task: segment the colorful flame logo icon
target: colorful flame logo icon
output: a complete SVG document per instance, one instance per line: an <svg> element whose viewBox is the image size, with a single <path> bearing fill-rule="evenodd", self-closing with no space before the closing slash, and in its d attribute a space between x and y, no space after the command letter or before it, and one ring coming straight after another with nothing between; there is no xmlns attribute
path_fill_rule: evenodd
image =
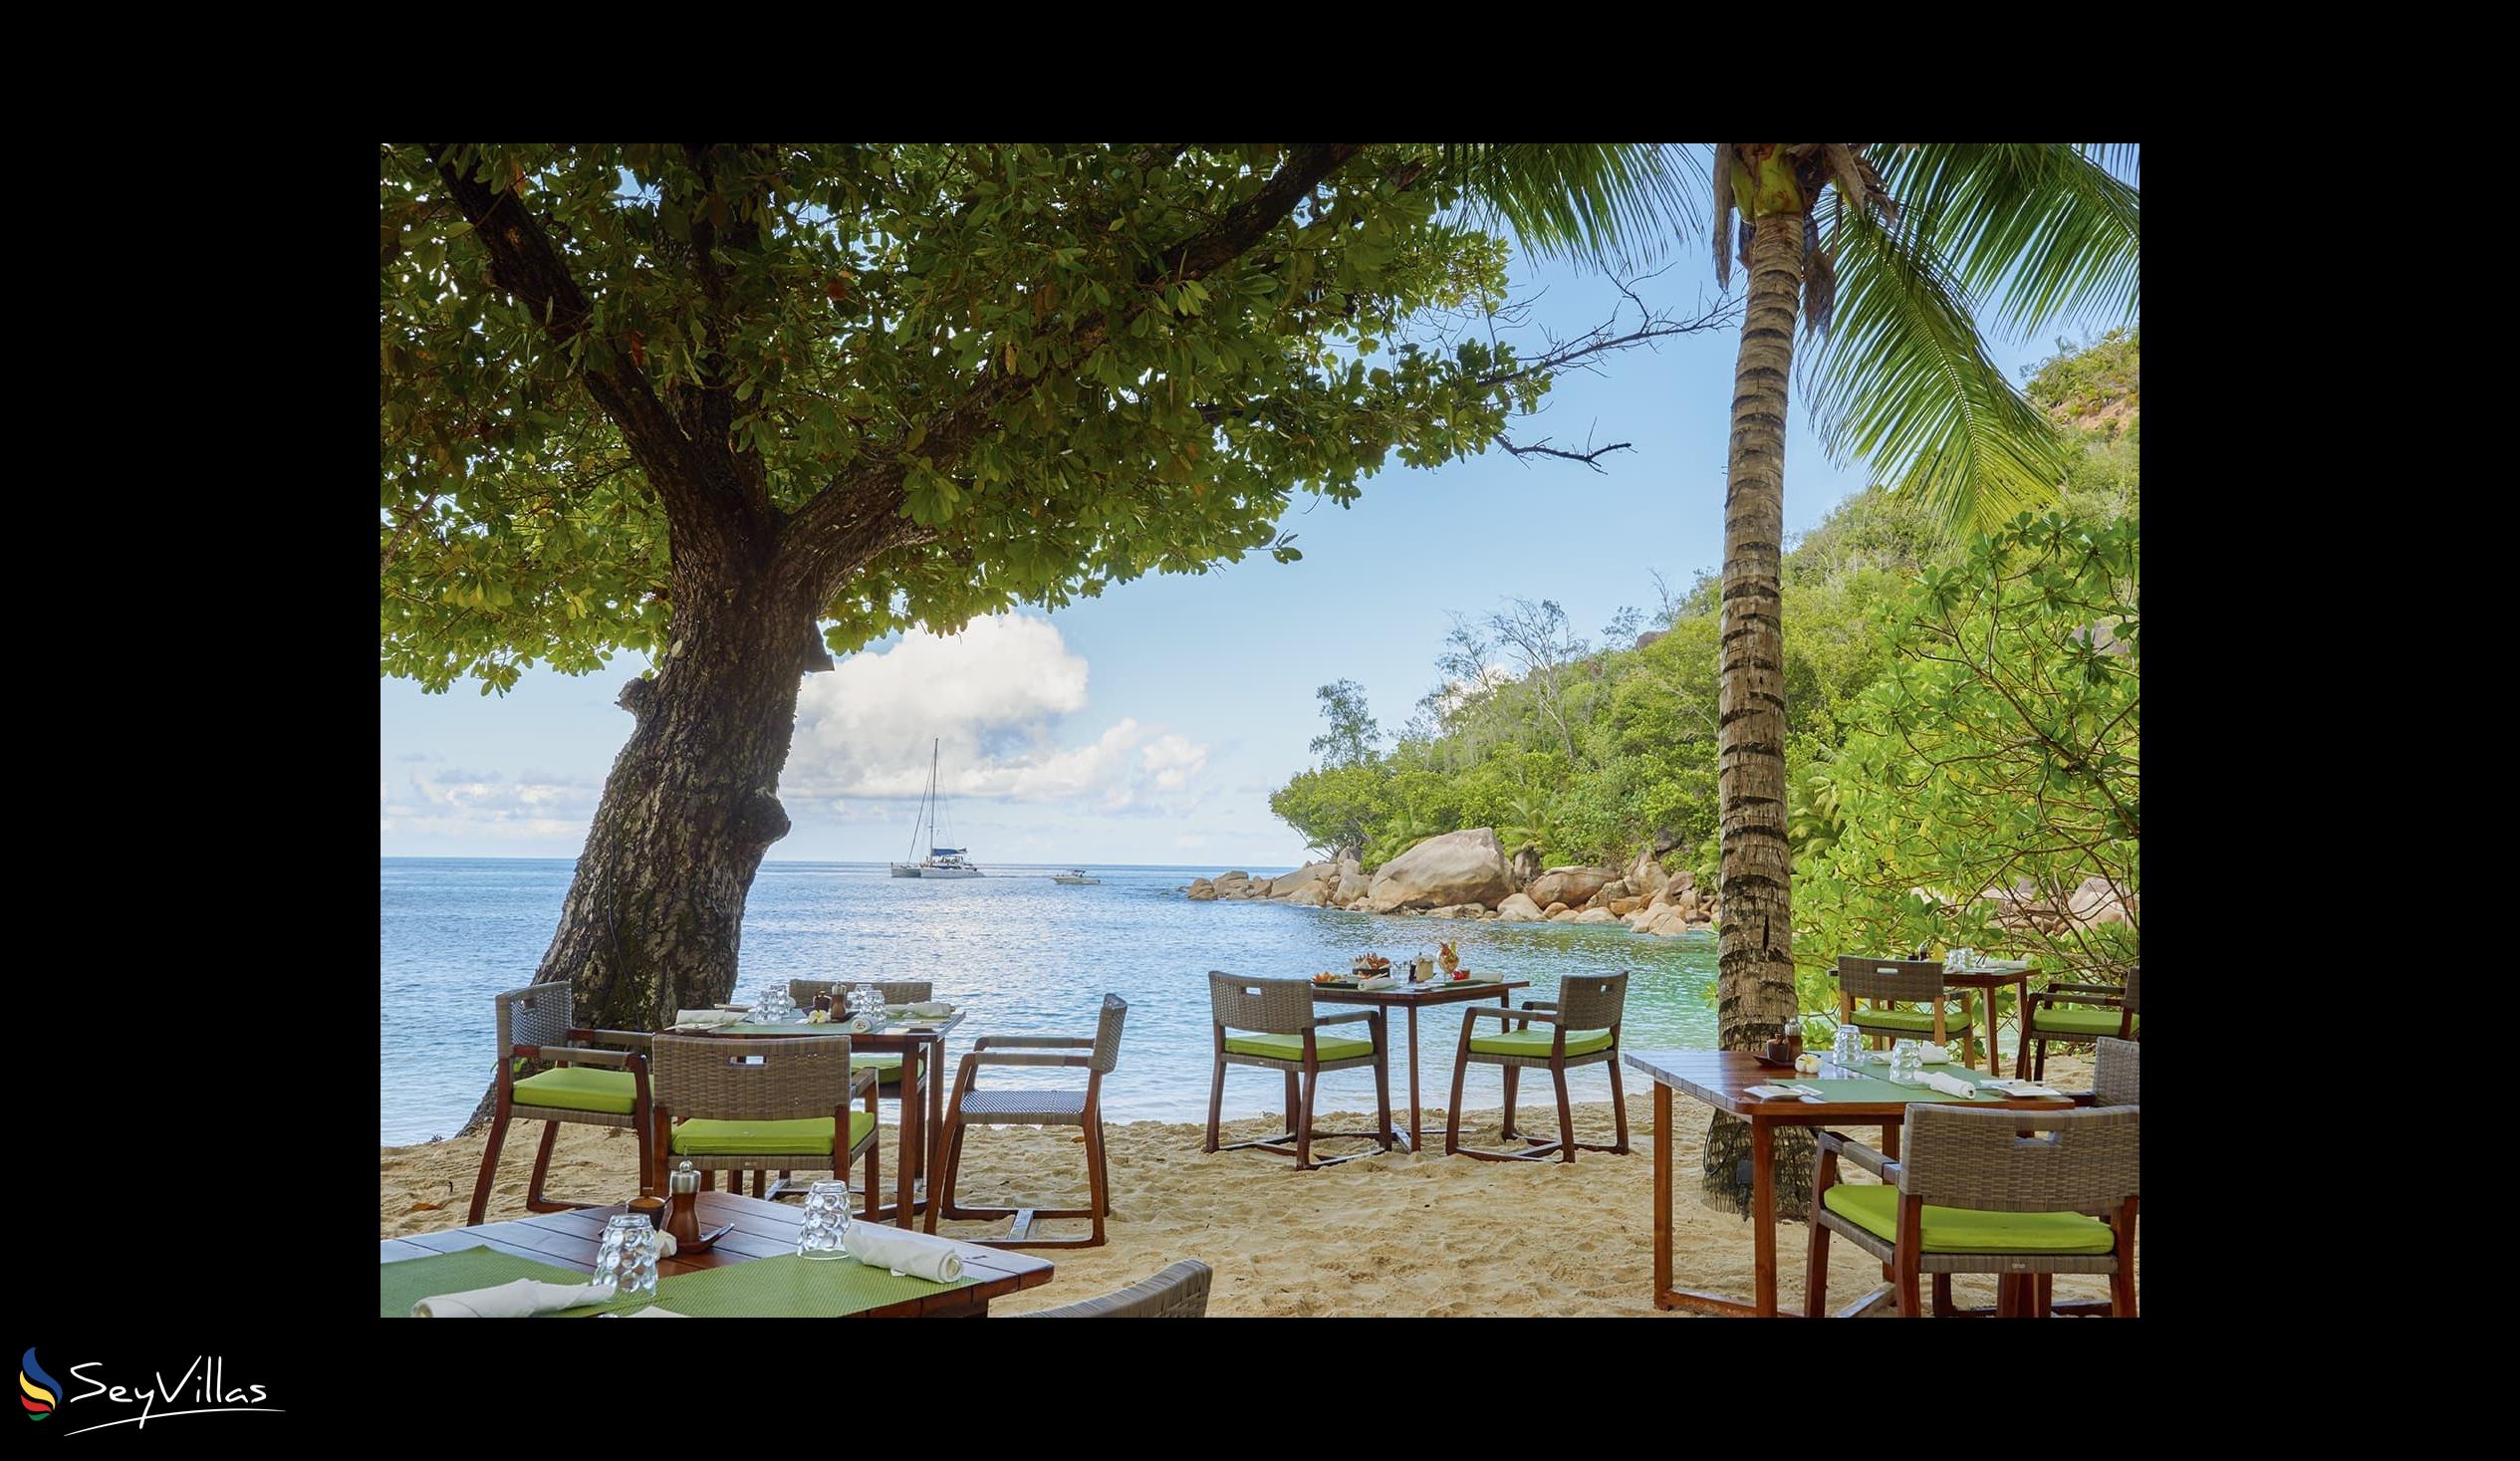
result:
<svg viewBox="0 0 2520 1461"><path fill-rule="evenodd" d="M30 1347L22 1358L21 1375L22 1404L30 1419L40 1421L52 1412L57 1401L57 1381L39 1365L34 1349Z"/></svg>

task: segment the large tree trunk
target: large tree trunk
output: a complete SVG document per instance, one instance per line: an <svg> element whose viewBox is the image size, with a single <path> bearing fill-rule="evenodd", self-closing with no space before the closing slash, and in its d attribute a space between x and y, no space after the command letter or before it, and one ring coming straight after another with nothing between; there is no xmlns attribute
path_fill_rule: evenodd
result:
<svg viewBox="0 0 2520 1461"><path fill-rule="evenodd" d="M657 1030L679 1009L728 1001L736 991L741 924L750 885L767 850L791 829L775 793L792 741L801 676L809 668L828 668L811 612L734 574L721 576L677 566L671 635L650 676L628 683L619 701L637 721L612 769L581 854L556 933L533 980L571 984L577 1024L601 1029ZM466 1128L487 1116L492 1098L486 1095Z"/></svg>
<svg viewBox="0 0 2520 1461"><path fill-rule="evenodd" d="M1720 1048L1747 1051L1776 1036L1797 1009L1792 958L1781 605L1783 468L1791 363L1804 271L1804 216L1779 211L1758 219L1746 264L1750 275L1731 419L1724 545L1719 705L1720 890L1718 1030ZM1746 1207L1747 1127L1718 1112L1707 1136L1704 1186L1717 1205ZM1775 1173L1779 1216L1808 1211L1810 1171L1780 1140Z"/></svg>

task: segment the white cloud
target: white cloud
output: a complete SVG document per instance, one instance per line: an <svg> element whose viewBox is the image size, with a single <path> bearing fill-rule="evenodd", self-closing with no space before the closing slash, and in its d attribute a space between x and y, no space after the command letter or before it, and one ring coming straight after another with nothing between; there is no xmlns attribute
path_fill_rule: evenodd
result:
<svg viewBox="0 0 2520 1461"><path fill-rule="evenodd" d="M466 770L412 772L399 798L387 781L380 779L380 832L418 836L468 835L515 841L583 838L602 790L595 782L529 771L520 777Z"/></svg>
<svg viewBox="0 0 2520 1461"><path fill-rule="evenodd" d="M915 800L928 785L930 740L941 740L940 784L948 797L1037 804L1072 803L1104 811L1154 811L1159 800L1190 790L1207 766L1208 747L1132 718L1119 719L1086 746L1061 747L1054 736L1062 722L1086 708L1089 667L1048 621L1020 614L977 619L955 636L910 632L888 649L852 655L831 672L808 677L800 697L797 731L780 790L795 812L812 803L849 817L842 799Z"/></svg>

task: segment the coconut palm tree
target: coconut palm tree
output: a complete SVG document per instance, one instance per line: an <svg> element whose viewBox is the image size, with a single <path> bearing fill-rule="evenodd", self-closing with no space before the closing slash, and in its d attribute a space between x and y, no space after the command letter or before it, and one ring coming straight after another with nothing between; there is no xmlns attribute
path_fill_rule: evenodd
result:
<svg viewBox="0 0 2520 1461"><path fill-rule="evenodd" d="M1822 344L1802 365L1817 427L1835 454L1868 460L1880 479L1927 498L1953 526L1991 523L2052 497L2065 469L2058 432L1989 360L1975 317L2027 334L2062 316L2102 312L2136 319L2140 295L2140 210L2136 144L1914 143L1723 143L1703 144L1502 144L1458 148L1452 164L1487 209L1538 251L1626 266L1692 232L1711 236L1717 282L1728 290L1736 252L1749 279L1733 390L1726 488L1719 704L1720 893L1718 1031L1724 1049L1750 1049L1795 1015L1781 621L1784 452L1797 324ZM1745 1130L1719 1116L1707 1142L1708 1189L1737 1197ZM1798 1181L1778 1182L1781 1211L1807 1201ZM1702 179L1712 211L1697 211L1690 189Z"/></svg>

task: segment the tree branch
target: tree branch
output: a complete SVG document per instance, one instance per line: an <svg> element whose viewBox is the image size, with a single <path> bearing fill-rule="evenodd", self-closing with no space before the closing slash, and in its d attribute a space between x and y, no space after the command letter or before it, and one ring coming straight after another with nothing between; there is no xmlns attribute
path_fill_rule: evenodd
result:
<svg viewBox="0 0 2520 1461"><path fill-rule="evenodd" d="M696 550L730 563L746 557L752 524L740 478L723 441L696 442L674 421L626 348L614 348L610 365L600 368L582 355L577 370L596 403L616 422L666 515L676 555ZM488 256L494 282L533 313L555 344L563 348L592 331L592 307L542 225L511 188L495 190L446 158L454 143L427 146L427 154Z"/></svg>
<svg viewBox="0 0 2520 1461"><path fill-rule="evenodd" d="M907 448L907 427L885 448L870 448L883 465L835 479L791 518L781 536L780 558L813 590L818 607L837 587L840 577L864 558L852 558L853 542L866 541L857 525L898 513L907 469L892 458ZM1232 262L1278 226L1308 193L1359 151L1364 144L1309 144L1294 149L1259 192L1228 210L1210 226L1167 249L1139 277L1147 287L1199 278ZM979 378L954 405L928 419L920 453L942 468L954 462L996 423L997 409L1034 383L1026 377L984 364ZM1074 328L1071 349L1079 358L1088 355L1108 337L1113 321L1100 314L1083 318ZM1122 322L1146 305L1134 301L1123 314Z"/></svg>

